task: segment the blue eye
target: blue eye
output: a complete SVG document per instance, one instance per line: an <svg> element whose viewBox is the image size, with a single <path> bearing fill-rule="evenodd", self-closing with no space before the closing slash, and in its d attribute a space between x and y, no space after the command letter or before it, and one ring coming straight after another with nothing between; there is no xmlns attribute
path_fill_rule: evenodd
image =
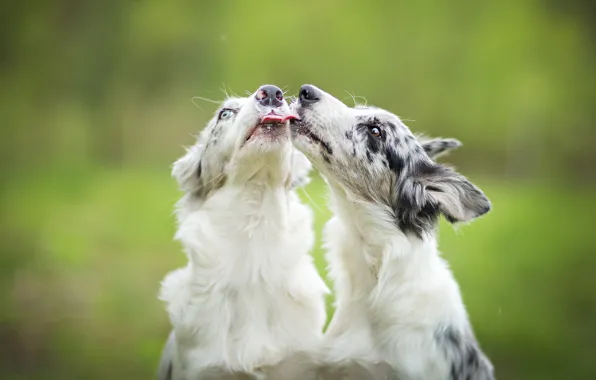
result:
<svg viewBox="0 0 596 380"><path fill-rule="evenodd" d="M224 119L227 119L231 117L234 113L234 111L230 109L224 109L220 112L219 117L220 120Z"/></svg>

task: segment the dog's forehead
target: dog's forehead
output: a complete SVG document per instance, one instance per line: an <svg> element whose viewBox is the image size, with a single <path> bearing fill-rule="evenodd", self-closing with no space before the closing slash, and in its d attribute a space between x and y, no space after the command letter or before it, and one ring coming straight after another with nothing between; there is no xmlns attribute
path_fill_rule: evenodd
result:
<svg viewBox="0 0 596 380"><path fill-rule="evenodd" d="M219 110L224 109L239 109L243 106L248 102L249 98L232 97L225 100L224 101L220 107Z"/></svg>
<svg viewBox="0 0 596 380"><path fill-rule="evenodd" d="M374 119L381 123L386 123L401 124L401 120L395 115L390 112L383 109L374 107L366 106L360 106L353 109L354 114L357 118L365 120L372 120Z"/></svg>

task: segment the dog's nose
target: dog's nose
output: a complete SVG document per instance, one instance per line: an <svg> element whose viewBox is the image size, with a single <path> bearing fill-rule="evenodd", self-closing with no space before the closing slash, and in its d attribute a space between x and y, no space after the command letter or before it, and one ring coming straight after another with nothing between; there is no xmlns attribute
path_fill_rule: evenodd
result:
<svg viewBox="0 0 596 380"><path fill-rule="evenodd" d="M300 87L299 97L299 101L302 102L315 102L319 100L320 100L320 94L319 90L315 87L311 85L304 85Z"/></svg>
<svg viewBox="0 0 596 380"><path fill-rule="evenodd" d="M259 88L255 96L260 105L274 107L281 107L283 104L283 94L282 90L278 87L273 85L265 85Z"/></svg>

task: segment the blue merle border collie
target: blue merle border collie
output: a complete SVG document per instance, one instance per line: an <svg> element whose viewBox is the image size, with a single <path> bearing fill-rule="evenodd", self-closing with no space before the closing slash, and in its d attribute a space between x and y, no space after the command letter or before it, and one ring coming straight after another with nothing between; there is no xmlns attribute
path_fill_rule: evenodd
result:
<svg viewBox="0 0 596 380"><path fill-rule="evenodd" d="M492 365L477 343L456 281L437 248L436 229L441 214L451 223L468 222L488 212L492 206L483 192L462 175L430 158L437 153L429 145L425 147L396 115L382 109L370 107L348 107L337 99L314 86L304 85L292 107L300 118L291 122L293 143L324 176L331 190L334 215L327 225L325 231L330 276L335 282L336 312L325 335L323 352L325 361L334 373L320 378L426 380L489 380L494 378Z"/></svg>

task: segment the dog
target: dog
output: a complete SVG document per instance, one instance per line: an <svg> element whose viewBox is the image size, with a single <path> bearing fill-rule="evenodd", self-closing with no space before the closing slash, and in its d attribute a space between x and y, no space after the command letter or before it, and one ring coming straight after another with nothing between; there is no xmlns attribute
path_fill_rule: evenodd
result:
<svg viewBox="0 0 596 380"><path fill-rule="evenodd" d="M280 89L271 85L264 85L248 98L230 98L225 100L193 146L174 164L172 172L184 194L176 209L178 228L175 238L182 243L188 258L187 266L168 274L162 284L160 298L166 303L173 330L162 355L158 376L160 380L229 379L259 379L268 377L267 371L295 354L312 352L319 347L326 316L324 298L329 292L318 272L309 253L313 245L312 211L299 201L295 188L305 184L311 166L307 159L292 146L288 121L293 117Z"/></svg>
<svg viewBox="0 0 596 380"><path fill-rule="evenodd" d="M477 343L456 281L437 249L436 228L441 214L451 223L469 222L491 210L491 203L481 190L459 173L432 160L433 147L425 149L408 128L396 115L382 109L371 107L350 108L337 99L312 85L304 85L292 106L299 118L291 121L292 138L295 146L306 155L325 178L331 191L334 215L325 228L329 274L335 283L336 312L325 335L322 351L326 365L320 378L331 379L472 380L489 380L494 378L492 365Z"/></svg>
<svg viewBox="0 0 596 380"><path fill-rule="evenodd" d="M294 356L289 360L280 363L273 368L268 373L268 379L303 380L333 380L346 378L353 379L379 379L384 377L375 366L366 365L353 361L348 365L345 363L335 363L325 362L325 353L322 349L320 352L316 352ZM429 157L435 159L444 155L462 146L459 140L451 138L430 138L426 136L417 134L416 137L420 142L422 147Z"/></svg>

